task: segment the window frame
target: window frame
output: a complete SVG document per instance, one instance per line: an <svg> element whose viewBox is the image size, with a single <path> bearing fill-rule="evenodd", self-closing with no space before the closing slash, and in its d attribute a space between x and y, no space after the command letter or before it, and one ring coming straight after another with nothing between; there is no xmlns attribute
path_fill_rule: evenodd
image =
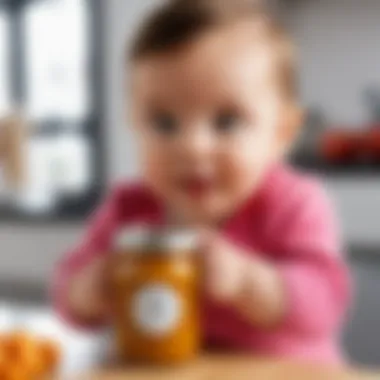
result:
<svg viewBox="0 0 380 380"><path fill-rule="evenodd" d="M6 48L8 49L7 54L7 61L8 61L5 66L6 72L6 78L2 78L6 80L5 81L6 92L8 92L8 95L11 95L11 83L9 76L9 66L10 62L9 49L10 49L9 44L9 39L10 30L8 30L4 40L7 40L8 38L8 41L6 41ZM5 6L3 2L0 0L0 10L1 12L4 11ZM9 100L11 100L11 96L10 96ZM5 11L4 14L6 15ZM6 22L9 23L9 22L10 21Z"/></svg>
<svg viewBox="0 0 380 380"><path fill-rule="evenodd" d="M12 206L0 208L0 222L11 222L15 221L28 224L36 222L63 222L82 221L95 207L104 194L106 173L104 156L105 146L102 125L104 121L105 104L103 95L104 91L104 61L102 48L104 44L103 11L104 2L100 0L86 0L89 14L88 33L90 37L88 51L89 57L88 61L90 68L88 84L88 90L91 95L91 106L89 115L81 129L93 152L91 161L93 184L83 196L66 197L60 200L57 207L45 214L33 214L16 210ZM13 104L23 104L26 98L26 79L25 50L23 15L22 11L23 7L32 2L51 0L0 0L0 10L4 10L10 16L10 31L9 35L10 41L10 52L9 79L10 99ZM58 133L66 129L61 127L52 120L47 120L37 125L35 136L47 136Z"/></svg>

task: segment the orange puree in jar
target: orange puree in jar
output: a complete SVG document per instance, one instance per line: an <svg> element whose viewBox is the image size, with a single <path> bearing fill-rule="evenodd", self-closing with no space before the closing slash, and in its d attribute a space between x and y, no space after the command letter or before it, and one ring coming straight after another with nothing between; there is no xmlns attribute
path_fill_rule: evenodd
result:
<svg viewBox="0 0 380 380"><path fill-rule="evenodd" d="M182 232L166 232L153 238L141 235L130 239L123 238L122 244L118 246L118 251L111 269L111 273L115 310L115 323L119 354L122 360L155 364L174 364L186 361L195 357L199 350L200 344L199 305L198 293L199 287L199 273L194 250L194 234Z"/></svg>

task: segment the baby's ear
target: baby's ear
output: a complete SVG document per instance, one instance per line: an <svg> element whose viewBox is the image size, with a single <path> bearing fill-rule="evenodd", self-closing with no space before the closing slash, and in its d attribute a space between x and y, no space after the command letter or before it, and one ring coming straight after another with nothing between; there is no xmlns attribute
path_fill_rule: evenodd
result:
<svg viewBox="0 0 380 380"><path fill-rule="evenodd" d="M297 104L289 105L284 111L283 116L281 123L279 134L280 153L285 155L292 149L298 138L300 134L301 129L303 125L305 116L304 110Z"/></svg>

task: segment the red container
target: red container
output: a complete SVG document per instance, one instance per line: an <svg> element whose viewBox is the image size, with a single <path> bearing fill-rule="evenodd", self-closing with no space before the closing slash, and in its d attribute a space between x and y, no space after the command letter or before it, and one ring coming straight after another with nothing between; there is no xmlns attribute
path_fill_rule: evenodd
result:
<svg viewBox="0 0 380 380"><path fill-rule="evenodd" d="M364 145L365 143L365 149L368 154L373 162L380 162L380 125L379 125L372 128L366 133L365 140Z"/></svg>
<svg viewBox="0 0 380 380"><path fill-rule="evenodd" d="M321 140L321 154L324 159L329 163L339 164L351 162L355 161L359 157L362 146L362 135L357 132L348 131L344 130L333 130L325 133Z"/></svg>

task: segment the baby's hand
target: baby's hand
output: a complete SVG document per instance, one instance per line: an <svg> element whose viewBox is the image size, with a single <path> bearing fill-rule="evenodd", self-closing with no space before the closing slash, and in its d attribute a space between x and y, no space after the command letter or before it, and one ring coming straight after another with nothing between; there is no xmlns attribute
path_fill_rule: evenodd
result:
<svg viewBox="0 0 380 380"><path fill-rule="evenodd" d="M207 294L213 299L218 302L225 303L233 302L239 294L243 285L243 274L246 263L245 257L239 252L237 248L217 234L208 232L203 235L201 242L201 253L204 264L205 276L205 288Z"/></svg>
<svg viewBox="0 0 380 380"><path fill-rule="evenodd" d="M107 275L108 257L99 257L92 262L72 278L69 288L68 299L70 310L78 319L89 322L103 320L109 312L109 306L107 300Z"/></svg>
<svg viewBox="0 0 380 380"><path fill-rule="evenodd" d="M247 255L239 248L217 235L208 233L203 240L202 256L205 266L205 282L207 294L215 301L233 306L244 316L254 324L266 328L276 326L280 323L285 313L286 306L282 281L275 267L257 257Z"/></svg>

